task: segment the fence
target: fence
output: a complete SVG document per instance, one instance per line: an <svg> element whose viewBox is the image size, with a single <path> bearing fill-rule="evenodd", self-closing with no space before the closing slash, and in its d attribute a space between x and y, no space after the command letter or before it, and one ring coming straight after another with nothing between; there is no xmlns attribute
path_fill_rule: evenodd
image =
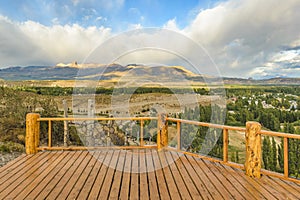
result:
<svg viewBox="0 0 300 200"><path fill-rule="evenodd" d="M26 154L32 154L42 150L77 150L90 149L105 148L112 145L96 146L90 143L86 146L67 146L64 136L64 146L53 147L52 142L52 123L57 121L64 122L73 122L115 121L125 121L127 120L139 122L138 138L139 142L136 146L125 145L117 148L122 148L126 149L131 148L156 148L159 150L164 149L176 151L186 154L195 156L237 168L244 169L249 177L260 177L261 174L270 175L284 179L299 182L299 180L289 176L289 148L288 143L290 139L295 139L300 142L300 135L290 134L268 131L261 130L261 125L257 122L247 122L245 128L193 121L167 117L167 115L163 114L158 115L158 117L138 117L116 118L40 118L39 114L33 113L27 114L26 123ZM182 144L183 133L181 132L183 124L188 124L200 127L206 127L216 129L220 129L222 132L222 154L221 159L210 157L193 152L188 151ZM281 174L261 169L262 162L261 153L261 136L274 136L283 138L284 144L283 146L284 172L285 173ZM245 164L243 165L229 161L228 156L229 139L230 131L237 131L245 133ZM144 121L151 120L157 121L156 132L157 133L156 144L152 145L145 145L144 126ZM48 121L48 139L47 146L40 146L40 123ZM168 123L176 123L176 143L175 147L169 147Z"/></svg>

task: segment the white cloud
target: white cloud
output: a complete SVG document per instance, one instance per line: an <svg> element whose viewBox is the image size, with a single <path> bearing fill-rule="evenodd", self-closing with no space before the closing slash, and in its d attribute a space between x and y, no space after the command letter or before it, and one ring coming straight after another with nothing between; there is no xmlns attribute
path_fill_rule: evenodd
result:
<svg viewBox="0 0 300 200"><path fill-rule="evenodd" d="M141 29L144 27L139 23L137 24L129 24L128 29L129 30L137 29Z"/></svg>
<svg viewBox="0 0 300 200"><path fill-rule="evenodd" d="M178 32L180 31L177 25L175 17L174 19L168 21L163 27L163 28L175 31L179 31Z"/></svg>
<svg viewBox="0 0 300 200"><path fill-rule="evenodd" d="M0 67L5 67L11 65L21 65L44 64L54 64L58 62L70 62L76 60L80 62L100 43L107 39L111 35L111 31L109 28L99 27L101 28L93 27L84 28L76 24L60 26L62 25L45 26L33 21L27 21L23 23L19 23L10 21L6 18L0 16L0 31L8 34L1 34L0 38L1 44L1 49L0 58L1 62Z"/></svg>
<svg viewBox="0 0 300 200"><path fill-rule="evenodd" d="M60 22L58 18L54 18L51 20L52 24L53 24L57 25L61 23Z"/></svg>
<svg viewBox="0 0 300 200"><path fill-rule="evenodd" d="M264 64L270 61L270 57L283 50L283 46L293 46L299 42L300 38L299 31L300 33L300 2L296 0L279 1L267 0L263 1L253 0L232 0L221 3L210 9L201 11L193 21L183 31L195 40L205 46L219 67L223 75L228 76L240 76L247 77L248 73L252 72L256 72L255 68L261 69ZM239 61L238 66L235 65L237 58ZM234 65L236 70L230 69ZM262 74L256 74L257 78Z"/></svg>
<svg viewBox="0 0 300 200"><path fill-rule="evenodd" d="M269 0L262 1L256 0L230 0L217 4L209 9L199 11L193 20L184 29L179 29L175 18L168 21L162 27L179 33L183 33L191 38L196 42L204 46L218 66L223 76L254 77L260 77L281 74L300 76L300 19L300 0L294 0L279 1ZM5 34L0 34L0 67L11 65L22 65L78 61L82 60L93 48L113 35L111 29L104 27L83 27L77 24L59 25L63 19L54 16L50 27L33 21L15 22L0 16L0 32ZM188 44L166 35L164 40L154 35L151 39L157 39L154 44L172 44L174 49L178 48L192 59L200 56L196 46L192 44ZM140 62L144 59L151 62L149 55L153 55L154 62L165 64L174 64L180 60L173 55L161 56L147 52L144 56L140 53L132 53L132 59ZM102 9L116 11L124 5L124 0L103 1L99 2ZM129 29L141 29L144 17L137 13L137 9L130 9L135 21L125 25ZM92 5L92 0L85 1L73 0L73 6ZM106 18L91 10L86 16L93 13L96 21L106 21ZM152 45L148 41L144 41L142 36L137 36L137 42L147 45ZM210 65L205 62L199 62L199 68L206 68ZM129 45L125 38L120 45ZM124 60L129 62L131 58L129 54ZM70 11L69 7L65 7L66 12Z"/></svg>
<svg viewBox="0 0 300 200"><path fill-rule="evenodd" d="M279 53L274 56L272 60L274 61L272 62L290 62L294 60L295 58L299 57L299 52L295 50L290 50L292 51L284 51Z"/></svg>

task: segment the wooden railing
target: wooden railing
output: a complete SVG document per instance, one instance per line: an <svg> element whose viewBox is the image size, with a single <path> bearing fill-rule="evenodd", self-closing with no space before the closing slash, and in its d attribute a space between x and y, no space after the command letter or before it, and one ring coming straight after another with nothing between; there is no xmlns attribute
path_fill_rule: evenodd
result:
<svg viewBox="0 0 300 200"><path fill-rule="evenodd" d="M85 146L71 146L71 147L67 145L66 137L64 137L64 147L53 147L52 144L52 123L56 121L70 122L91 121L112 121L110 120L119 121L123 121L127 120L134 121L139 121L140 123L140 127L139 146L136 146L132 147L132 148L136 148L140 147L145 148L156 148L156 145L144 145L144 121L147 120L157 120L157 117L123 117L115 118L105 117L107 118L101 117L96 117L92 118L88 117L82 118L75 117L71 117L67 118L38 118L36 123L41 122L48 122L48 146L37 147L37 150L60 150L58 149L65 150L75 150L90 149L94 149L101 148L103 147ZM124 146L121 148L131 148L130 146Z"/></svg>
<svg viewBox="0 0 300 200"><path fill-rule="evenodd" d="M288 163L289 157L289 146L288 148L289 139L295 139L300 140L300 135L294 134L283 133L270 131L261 130L259 133L261 135L267 136L278 137L283 138L283 159L284 163L283 170L283 176L282 174L271 172L273 171L263 170L261 171L262 173L263 174L275 176L280 178L289 179L290 179L289 174L289 161ZM292 179L290 180L295 180L293 179ZM300 182L299 180L298 182Z"/></svg>
<svg viewBox="0 0 300 200"><path fill-rule="evenodd" d="M300 135L289 134L269 131L261 130L261 125L257 122L246 122L246 128L229 126L195 121L173 118L167 117L167 115L163 114L158 115L158 117L137 117L115 118L74 118L70 117L68 118L40 118L39 114L33 113L28 113L26 120L26 154L34 154L41 150L70 150L97 149L97 147L53 147L51 139L52 137L51 124L55 121L85 121L89 120L94 121L121 120L129 120L140 121L140 146L124 146L118 148L156 148L159 150L166 149L176 151L220 163L245 170L247 175L251 177L259 177L263 174L277 177L288 180L294 181L300 183L300 180L289 177L288 148L288 139L300 139ZM222 129L223 133L223 152L222 159L218 159L185 151L181 149L181 128L182 124L187 124L212 128L218 129ZM262 158L261 157L261 136L267 136L282 137L284 142L284 173L281 174L261 169ZM243 165L237 163L229 162L228 157L229 131L236 131L245 132L245 141L246 145L245 149L246 153L246 157L245 164ZM153 146L145 146L143 140L144 120L157 120L157 145ZM176 123L177 139L177 148L172 148L168 146L168 122L172 123ZM41 147L39 146L40 126L40 122L48 122L48 146Z"/></svg>
<svg viewBox="0 0 300 200"><path fill-rule="evenodd" d="M214 162L219 162L226 165L235 167L236 168L244 169L244 165L239 164L231 162L228 161L228 155L229 135L229 130L245 132L247 128L229 126L202 122L187 120L175 118L167 118L167 121L173 122L177 123L176 127L177 133L177 151L179 151L186 154L190 154L194 155L198 157L205 158ZM222 160L213 158L212 157L208 157L204 155L203 156L198 154L192 153L186 151L182 151L181 146L181 128L182 124L187 124L211 128L222 129L223 131L223 158Z"/></svg>

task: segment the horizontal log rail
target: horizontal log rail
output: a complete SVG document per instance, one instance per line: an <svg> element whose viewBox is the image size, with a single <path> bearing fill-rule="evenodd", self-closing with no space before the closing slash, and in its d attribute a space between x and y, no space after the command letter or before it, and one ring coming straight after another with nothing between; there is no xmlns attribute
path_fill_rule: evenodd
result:
<svg viewBox="0 0 300 200"><path fill-rule="evenodd" d="M246 131L246 128L240 127L236 127L224 125L215 124L211 123L201 122L189 120L180 119L176 118L169 118L168 116L167 120L170 121L175 122L179 122L187 124L202 126L212 128L224 129L240 131Z"/></svg>
<svg viewBox="0 0 300 200"><path fill-rule="evenodd" d="M244 132L246 131L246 128L229 126L203 122L199 122L190 120L186 120L175 118L167 118L167 120L173 122L177 122L177 134L179 134L179 136L177 135L178 140L178 144L180 144L180 128L181 124L188 124L192 125L201 126L212 128L222 129L223 131L223 159L222 163L227 163L228 161L228 142L229 144L228 136L229 138L228 134L229 130L232 130ZM180 145L177 145L177 150L180 151L181 151Z"/></svg>
<svg viewBox="0 0 300 200"><path fill-rule="evenodd" d="M267 136L282 137L284 142L284 173L282 174L258 168L258 176L254 175L252 177L260 177L260 174L270 175L287 180L289 180L300 183L300 180L295 178L289 177L288 170L288 139L300 139L300 135L291 134L257 129L259 123L255 122L250 122L248 127L236 127L224 125L188 120L173 118L165 116L151 117L116 117L118 118L110 117L106 118L102 117L83 117L45 118L40 118L39 114L29 113L26 119L27 128L26 129L26 153L29 154L35 153L42 150L82 150L103 149L108 147L88 147L80 146L58 147L52 147L52 143L51 140L52 134L51 130L52 122L59 121L110 121L108 120L122 121L128 120L135 121L140 121L140 146L113 146L108 148L132 149L133 148L156 148L160 149L164 148L168 150L176 151L185 154L190 155L220 163L237 168L246 170L248 159L244 165L228 161L229 131L234 131L245 132L246 136L246 144L247 142L247 137L254 137L260 138L260 136ZM193 125L219 129L223 129L223 159L218 159L209 157L190 152L184 151L181 148L181 133L180 129L183 124L189 124ZM144 146L143 135L144 134L143 129L145 120L158 120L157 135L157 145L150 145ZM48 126L50 130L48 130L48 146L44 147L38 146L39 130L32 127L39 127L40 122L48 122ZM168 147L168 122L176 123L177 143L177 148ZM248 144L254 146L249 149L261 149L261 142L259 148L254 144ZM258 165L261 165L261 159L259 154L259 161ZM248 154L254 153L252 152L246 152L246 159ZM248 163L248 167L252 165ZM250 132L252 132L252 136Z"/></svg>
<svg viewBox="0 0 300 200"><path fill-rule="evenodd" d="M40 118L36 121L87 121L91 120L98 121L107 121L111 120L118 121L133 120L131 121L146 120L156 120L159 118L155 117L119 117L113 118L109 117L107 118L103 117L99 118L95 117L91 118L90 117L82 118L72 117L68 117L70 118Z"/></svg>
<svg viewBox="0 0 300 200"><path fill-rule="evenodd" d="M271 131L261 130L259 133L259 134L268 136L279 137L293 139L299 139L300 141L300 135L295 134L291 134L287 133L277 132Z"/></svg>
<svg viewBox="0 0 300 200"><path fill-rule="evenodd" d="M40 151L76 151L93 150L104 150L109 148L110 149L124 149L122 150L129 149L155 149L158 147L155 145L149 145L145 146L108 146L110 147L105 146L91 147L81 146L77 146L59 147L37 147L37 150Z"/></svg>
<svg viewBox="0 0 300 200"><path fill-rule="evenodd" d="M168 121L175 122L177 123L177 149L173 148L168 149L173 150L186 154L191 155L205 159L207 159L214 162L218 162L226 165L245 170L245 166L237 163L229 162L228 159L228 138L229 130L236 131L247 132L246 128L240 127L236 127L224 125L210 123L193 121L191 120L187 120L175 118L167 118ZM180 134L181 134L180 130L181 124L189 124L198 126L202 126L212 128L223 129L223 159L221 160L215 158L211 158L206 156L198 155L199 154L183 151L181 150L180 145ZM279 137L283 138L284 146L283 144L284 158L284 172L283 174L263 169L259 170L261 174L274 176L279 178L296 182L300 184L300 180L290 177L288 171L289 167L288 162L288 139L300 139L300 135L279 132L260 130L256 133L263 136L268 136Z"/></svg>
<svg viewBox="0 0 300 200"><path fill-rule="evenodd" d="M52 144L52 122L56 122L61 121L65 122L67 121L71 122L88 121L128 121L126 120L135 121L140 121L140 145L141 147L145 146L147 149L147 146L151 147L154 145L148 145L146 146L144 144L143 131L144 125L144 121L147 120L156 120L159 118L155 117L63 117L59 118L55 117L48 117L44 118L39 118L38 117L37 122L48 122L48 146L46 147L38 147L37 150L73 150L71 149L78 150L95 149L99 147L68 147L66 144L65 147L53 147ZM66 143L65 140L64 143Z"/></svg>
<svg viewBox="0 0 300 200"><path fill-rule="evenodd" d="M262 173L268 175L272 175L277 177L286 179L290 180L294 180L289 178L289 164L288 160L289 158L289 154L288 143L289 139L296 139L300 140L300 135L295 134L291 134L278 132L261 130L259 133L262 135L274 137L279 137L283 138L283 151L284 169L283 175L279 173L273 172L271 172L267 170L263 170ZM300 184L300 180L298 180L299 182Z"/></svg>

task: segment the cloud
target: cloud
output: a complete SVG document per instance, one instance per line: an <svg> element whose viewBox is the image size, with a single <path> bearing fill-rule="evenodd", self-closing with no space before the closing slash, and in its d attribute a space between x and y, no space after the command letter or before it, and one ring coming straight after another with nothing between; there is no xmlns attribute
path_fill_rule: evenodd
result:
<svg viewBox="0 0 300 200"><path fill-rule="evenodd" d="M300 38L299 31L300 33L300 2L296 0L278 1L268 0L264 1L252 0L247 0L243 1L237 0L230 0L232 1L223 2L210 9L201 11L197 16L183 31L199 43L204 45L207 49L219 67L222 73L227 76L239 76L246 77L250 73L259 77L261 74L255 74L262 66L271 61L271 57L282 50L283 45L291 46L297 42Z"/></svg>
<svg viewBox="0 0 300 200"><path fill-rule="evenodd" d="M142 29L143 28L141 24L140 23L138 24L129 24L128 28L129 30L136 29Z"/></svg>
<svg viewBox="0 0 300 200"><path fill-rule="evenodd" d="M111 30L109 28L99 27L101 28L93 27L84 28L76 24L60 26L62 25L45 26L36 22L28 21L21 23L9 21L6 17L0 17L0 28L2 33L8 33L6 34L1 34L0 38L1 44L1 49L0 58L1 62L0 67L4 67L12 65L26 65L55 64L58 62L71 62L75 60L82 61L95 47L108 38L111 34Z"/></svg>
<svg viewBox="0 0 300 200"><path fill-rule="evenodd" d="M180 31L177 25L175 17L174 19L168 21L163 27L163 28L175 31L179 31L178 32Z"/></svg>
<svg viewBox="0 0 300 200"><path fill-rule="evenodd" d="M191 43L187 43L166 35L164 40L154 35L151 39L158 39L154 43L164 45L171 43L175 48L180 48L180 51L192 59L198 58L202 59L198 67L204 69L210 66L210 58L203 62L203 57L199 57L199 47L208 52L218 67L223 76L252 77L258 78L281 74L289 76L300 76L299 68L300 64L300 0L294 0L279 1L269 0L262 1L256 0L229 0L225 2L216 3L213 7L193 13L194 17L185 28L180 29L175 18L167 20L162 27L187 36L199 44L198 46ZM110 37L120 32L119 26L134 29L143 27L144 15L136 7L126 11L133 17L131 21L124 20L119 22L118 26L113 26L110 19L102 11L113 13L124 7L124 0L101 1L96 5L93 0L82 1L74 0L68 4L64 0L53 3L43 3L43 12L53 14L48 16L50 24L44 25L36 21L30 20L22 22L12 21L0 15L0 31L5 34L0 34L0 67L12 65L42 64L46 63L69 62L76 60L80 62L90 51ZM152 55L155 63L170 64L177 64L186 63L173 54L147 53L136 52L121 59L128 61L135 60L141 63L143 59L150 63ZM113 30L104 26L99 27L91 26L90 22L82 26L75 20L68 20L77 15L83 19L101 23L105 23L113 27ZM136 35L136 41L146 45L152 45L145 38L151 40L149 36ZM124 46L130 45L125 38L117 45ZM108 49L113 52L117 49Z"/></svg>

